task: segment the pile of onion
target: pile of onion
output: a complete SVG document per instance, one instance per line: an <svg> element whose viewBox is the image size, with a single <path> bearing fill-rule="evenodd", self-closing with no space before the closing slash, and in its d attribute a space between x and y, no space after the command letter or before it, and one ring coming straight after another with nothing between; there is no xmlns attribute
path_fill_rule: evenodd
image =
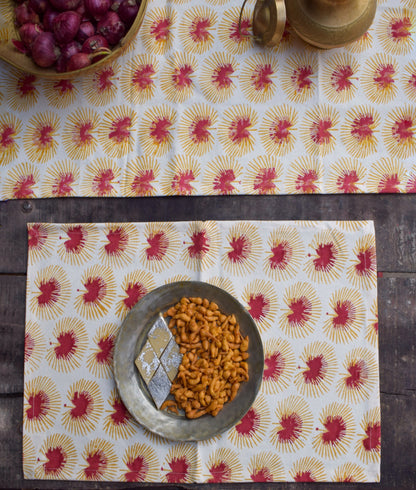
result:
<svg viewBox="0 0 416 490"><path fill-rule="evenodd" d="M57 72L67 72L81 69L97 61L110 53L128 31L136 18L140 5L141 0L18 0L14 12L20 40L14 40L15 46L22 52L30 56L37 65L44 68L54 67Z"/></svg>

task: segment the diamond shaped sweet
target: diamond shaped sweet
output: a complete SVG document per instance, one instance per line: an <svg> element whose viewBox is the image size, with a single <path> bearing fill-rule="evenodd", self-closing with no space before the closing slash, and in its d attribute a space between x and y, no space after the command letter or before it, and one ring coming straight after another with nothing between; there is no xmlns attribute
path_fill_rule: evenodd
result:
<svg viewBox="0 0 416 490"><path fill-rule="evenodd" d="M152 378L160 364L159 358L153 348L149 341L146 342L139 355L135 361L136 366L138 369L146 384L148 384Z"/></svg>
<svg viewBox="0 0 416 490"><path fill-rule="evenodd" d="M172 337L168 345L165 349L160 359L160 361L164 368L170 380L172 383L176 376L183 357L181 353L178 345L175 340L172 335Z"/></svg>
<svg viewBox="0 0 416 490"><path fill-rule="evenodd" d="M161 364L160 364L158 368L152 378L148 384L148 388L151 395L155 403L158 410L166 399L170 392L171 386L171 382L165 370Z"/></svg>
<svg viewBox="0 0 416 490"><path fill-rule="evenodd" d="M151 328L148 334L148 339L154 350L159 358L160 357L170 341L172 337L172 335L163 317L160 315L154 324Z"/></svg>

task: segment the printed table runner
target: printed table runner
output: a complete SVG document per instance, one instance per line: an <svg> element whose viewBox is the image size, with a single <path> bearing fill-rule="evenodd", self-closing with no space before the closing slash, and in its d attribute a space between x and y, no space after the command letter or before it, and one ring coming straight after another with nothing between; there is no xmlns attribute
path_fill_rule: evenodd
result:
<svg viewBox="0 0 416 490"><path fill-rule="evenodd" d="M24 476L28 479L64 479L163 482L320 481L378 481L380 460L380 420L375 236L372 222L199 221L195 222L72 224L33 223L28 225L29 249L27 285L23 430ZM265 368L260 392L250 410L236 426L220 436L198 443L176 443L157 436L135 423L120 401L112 374L112 352L118 328L132 306L149 290L176 280L202 280L221 287L236 297L250 312L260 331L265 353Z"/></svg>
<svg viewBox="0 0 416 490"><path fill-rule="evenodd" d="M149 0L143 24L133 45L114 63L83 78L58 82L44 80L18 71L0 61L0 200L73 196L139 196L249 194L364 193L411 193L416 191L416 74L415 51L416 5L414 0L379 0L374 24L361 39L343 48L322 51L307 45L287 26L279 46L272 49L260 47L254 43L251 29L254 0L249 0L243 14L240 34L238 30L238 19L242 1L218 0L191 3L187 0ZM0 25L0 38L7 37L8 25ZM11 0L0 0L0 13L3 4Z"/></svg>

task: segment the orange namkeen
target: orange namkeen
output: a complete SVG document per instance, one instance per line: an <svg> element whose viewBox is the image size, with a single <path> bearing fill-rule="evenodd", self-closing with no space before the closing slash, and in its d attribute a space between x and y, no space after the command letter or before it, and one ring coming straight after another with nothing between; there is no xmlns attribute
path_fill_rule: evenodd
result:
<svg viewBox="0 0 416 490"><path fill-rule="evenodd" d="M249 341L248 336L243 337L234 314L227 316L220 311L216 303L197 297L183 298L165 313L164 317L170 317L169 326L183 356L178 374L171 387L171 393L176 401L168 400L161 407L176 411L178 407L184 410L186 417L192 419L197 418L205 414L216 416L223 407L225 403L234 399L240 387L241 383L249 379L247 360L249 356L248 351Z"/></svg>

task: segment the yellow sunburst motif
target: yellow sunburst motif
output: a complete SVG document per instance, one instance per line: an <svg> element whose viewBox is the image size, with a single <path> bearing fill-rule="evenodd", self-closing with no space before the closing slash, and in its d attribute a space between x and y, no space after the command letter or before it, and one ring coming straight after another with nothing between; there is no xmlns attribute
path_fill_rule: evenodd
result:
<svg viewBox="0 0 416 490"><path fill-rule="evenodd" d="M378 306L377 299L375 299L372 304L370 312L371 312L371 317L367 320L368 322L366 328L366 333L365 338L374 348L378 348Z"/></svg>
<svg viewBox="0 0 416 490"><path fill-rule="evenodd" d="M220 243L220 233L218 225L215 221L194 221L189 224L184 232L182 246L181 261L185 264L186 268L195 271L203 271L214 266L219 253Z"/></svg>
<svg viewBox="0 0 416 490"><path fill-rule="evenodd" d="M315 325L321 314L321 305L319 297L311 284L300 282L286 288L284 292L283 297L282 314L279 321L280 328L288 335L293 338L302 338L308 336L313 332Z"/></svg>
<svg viewBox="0 0 416 490"><path fill-rule="evenodd" d="M300 129L301 138L309 155L322 157L334 151L336 143L336 137L338 130L339 116L337 111L331 107L326 105L320 105L305 113Z"/></svg>
<svg viewBox="0 0 416 490"><path fill-rule="evenodd" d="M123 94L129 103L136 105L144 104L154 96L156 86L155 82L156 76L159 70L159 64L156 57L148 54L144 54L135 57L126 63L122 74L120 78L120 84Z"/></svg>
<svg viewBox="0 0 416 490"><path fill-rule="evenodd" d="M238 194L242 180L243 167L239 164L237 160L233 158L225 156L217 156L213 161L208 162L201 185L201 189L204 194L217 195L229 195Z"/></svg>
<svg viewBox="0 0 416 490"><path fill-rule="evenodd" d="M170 483L192 483L196 481L200 471L199 455L197 446L185 443L179 443L170 448L161 467L162 475L162 481Z"/></svg>
<svg viewBox="0 0 416 490"><path fill-rule="evenodd" d="M233 56L222 52L216 52L206 59L200 71L199 85L205 97L209 102L216 103L222 103L231 97L236 89L238 76L237 74L238 64Z"/></svg>
<svg viewBox="0 0 416 490"><path fill-rule="evenodd" d="M246 194L263 195L274 195L278 193L280 189L279 186L283 172L283 164L274 157L272 156L261 156L250 161L242 180L242 189Z"/></svg>
<svg viewBox="0 0 416 490"><path fill-rule="evenodd" d="M355 446L355 453L364 464L375 463L379 463L380 459L381 445L381 431L380 412L380 408L376 407L366 412L360 422L360 430L358 430L358 440Z"/></svg>
<svg viewBox="0 0 416 490"><path fill-rule="evenodd" d="M146 12L146 15L140 30L142 40L147 52L150 52L156 54L163 54L169 51L173 44L174 39L173 26L176 25L176 13L169 5L165 8L156 8Z"/></svg>
<svg viewBox="0 0 416 490"><path fill-rule="evenodd" d="M79 480L96 481L110 481L116 479L118 468L118 460L114 445L106 440L99 438L95 438L86 444L82 452L82 468L75 478Z"/></svg>
<svg viewBox="0 0 416 490"><path fill-rule="evenodd" d="M87 319L97 319L105 315L111 307L115 297L115 282L113 273L111 268L96 265L86 269L82 275L80 285L77 289L77 295L74 301L75 310L83 317Z"/></svg>
<svg viewBox="0 0 416 490"><path fill-rule="evenodd" d="M401 78L401 84L408 99L414 102L416 101L416 61L412 61L405 66L403 70L401 70L402 77Z"/></svg>
<svg viewBox="0 0 416 490"><path fill-rule="evenodd" d="M40 326L37 322L28 320L25 326L24 351L24 374L28 375L36 371L44 355L46 344L46 342Z"/></svg>
<svg viewBox="0 0 416 490"><path fill-rule="evenodd" d="M209 50L212 46L214 41L214 37L213 32L216 26L217 20L217 15L214 10L202 6L198 6L185 11L179 26L179 37L182 43L185 52L198 54L202 54Z"/></svg>
<svg viewBox="0 0 416 490"><path fill-rule="evenodd" d="M308 245L308 250L306 262L303 269L311 281L325 284L332 283L340 278L346 263L347 255L347 245L345 239L344 234L335 230L326 230L315 234L312 240Z"/></svg>
<svg viewBox="0 0 416 490"><path fill-rule="evenodd" d="M318 459L313 457L304 457L297 460L292 466L289 472L290 477L296 482L306 482L304 481L313 482L320 482L327 481L327 476L324 467L323 463Z"/></svg>
<svg viewBox="0 0 416 490"><path fill-rule="evenodd" d="M125 451L122 459L124 466L123 472L120 476L120 481L133 482L157 482L159 477L160 471L159 472L160 463L156 451L149 445L145 444L135 443L135 444L128 446Z"/></svg>
<svg viewBox="0 0 416 490"><path fill-rule="evenodd" d="M277 85L276 86L277 78L278 64L277 57L267 53L257 53L247 59L242 67L239 78L242 91L249 102L256 103L262 103L266 102L272 98L276 91Z"/></svg>
<svg viewBox="0 0 416 490"><path fill-rule="evenodd" d="M240 460L240 455L231 449L227 448L221 448L215 450L210 454L206 463L204 478L206 483L216 482L217 483L222 483L242 480L241 479L243 470Z"/></svg>
<svg viewBox="0 0 416 490"><path fill-rule="evenodd" d="M88 336L85 323L74 317L59 318L53 330L45 357L51 368L57 371L67 373L80 367L82 361L88 345Z"/></svg>
<svg viewBox="0 0 416 490"><path fill-rule="evenodd" d="M227 52L234 55L241 55L254 46L254 38L252 34L252 24L251 19L248 13L244 12L241 17L241 22L239 22L240 16L240 7L234 7L223 12L217 31L218 37Z"/></svg>
<svg viewBox="0 0 416 490"><path fill-rule="evenodd" d="M321 193L323 172L323 165L321 159L309 157L300 157L292 163L286 177L286 192L290 194L316 194Z"/></svg>
<svg viewBox="0 0 416 490"><path fill-rule="evenodd" d="M59 266L50 266L39 271L34 279L28 285L28 292L30 296L29 304L32 312L35 316L41 319L50 319L57 318L62 315L69 300L71 292L71 284L64 269Z"/></svg>
<svg viewBox="0 0 416 490"><path fill-rule="evenodd" d="M80 265L91 259L95 252L95 248L98 241L98 231L95 225L87 223L83 224L66 224L61 226L59 237L59 242L57 252L61 260L72 265Z"/></svg>
<svg viewBox="0 0 416 490"><path fill-rule="evenodd" d="M241 298L247 310L251 315L260 331L263 332L267 330L274 324L278 309L278 299L275 287L275 283L261 279L257 279L250 282L244 287Z"/></svg>
<svg viewBox="0 0 416 490"><path fill-rule="evenodd" d="M273 155L283 156L293 150L296 139L296 127L298 120L298 114L296 110L288 105L284 104L273 108L267 111L259 129L259 133L260 139L267 153Z"/></svg>
<svg viewBox="0 0 416 490"><path fill-rule="evenodd" d="M39 451L39 456L37 459L37 466L35 470L35 479L41 479L62 480L71 479L72 475L77 463L77 454L75 446L72 439L68 436L64 434L53 434L46 437Z"/></svg>
<svg viewBox="0 0 416 490"><path fill-rule="evenodd" d="M219 124L218 131L218 138L226 154L233 157L240 157L252 151L254 147L255 141L256 124L258 119L257 112L249 106L239 104L224 111L223 116Z"/></svg>
<svg viewBox="0 0 416 490"><path fill-rule="evenodd" d="M406 193L416 193L416 165L413 165L409 170L408 168L406 187Z"/></svg>
<svg viewBox="0 0 416 490"><path fill-rule="evenodd" d="M104 151L109 157L120 158L133 150L135 139L135 126L137 118L137 113L127 106L117 106L104 113L99 129L98 138Z"/></svg>
<svg viewBox="0 0 416 490"><path fill-rule="evenodd" d="M233 296L236 296L236 294L233 281L230 279L226 277L215 276L207 280L208 283L223 289Z"/></svg>
<svg viewBox="0 0 416 490"><path fill-rule="evenodd" d="M146 439L147 440L154 446L155 445L157 446L166 444L166 445L171 443L172 441L163 437L156 433L144 428L143 426L138 426L142 429Z"/></svg>
<svg viewBox="0 0 416 490"><path fill-rule="evenodd" d="M278 402L274 413L276 422L272 422L272 431L270 437L270 441L276 448L280 452L286 453L291 452L295 452L304 447L312 429L313 417L309 406L305 399L299 396L292 395Z"/></svg>
<svg viewBox="0 0 416 490"><path fill-rule="evenodd" d="M222 267L227 273L238 276L243 276L256 269L262 249L262 241L260 237L258 228L253 224L241 222L231 226L225 238L221 260Z"/></svg>
<svg viewBox="0 0 416 490"><path fill-rule="evenodd" d="M215 6L219 6L223 5L227 3L227 0L207 0L210 4ZM249 0L248 3L249 4L252 0Z"/></svg>
<svg viewBox="0 0 416 490"><path fill-rule="evenodd" d="M124 405L119 395L117 390L112 390L110 396L107 401L104 413L105 415L103 425L104 430L111 440L123 439L125 440L132 436L136 432L137 426L134 420Z"/></svg>
<svg viewBox="0 0 416 490"><path fill-rule="evenodd" d="M97 134L100 116L97 112L88 108L81 108L70 114L66 117L66 121L62 138L64 148L69 158L75 160L79 159L84 160L92 154L96 150L97 144Z"/></svg>
<svg viewBox="0 0 416 490"><path fill-rule="evenodd" d="M146 156L140 156L128 162L128 164L123 173L123 177L121 183L122 195L128 197L147 197L156 195L158 180L160 173L160 165L157 160Z"/></svg>
<svg viewBox="0 0 416 490"><path fill-rule="evenodd" d="M46 111L41 113L38 113L29 120L26 126L26 130L23 139L23 145L28 158L35 163L44 163L55 156L58 148L58 142L56 138L60 127L60 120L58 116L51 112Z"/></svg>
<svg viewBox="0 0 416 490"><path fill-rule="evenodd" d="M43 82L43 90L44 94L48 101L49 105L58 109L62 109L67 107L74 103L79 96L79 87L78 83L73 80L68 79L56 80L46 80L46 78Z"/></svg>
<svg viewBox="0 0 416 490"><path fill-rule="evenodd" d="M397 96L397 79L399 71L398 64L393 56L378 53L371 57L367 62L363 69L363 74L361 78L361 85L367 98L373 103L384 104L390 101Z"/></svg>
<svg viewBox="0 0 416 490"><path fill-rule="evenodd" d="M286 63L282 69L281 80L282 87L291 102L302 103L313 97L315 95L317 84L318 58L316 53L309 52L304 54L297 54L287 58Z"/></svg>
<svg viewBox="0 0 416 490"><path fill-rule="evenodd" d="M102 231L103 236L100 242L98 256L101 264L114 268L120 268L134 261L134 257L139 243L139 235L137 227L133 224L129 223L107 223Z"/></svg>
<svg viewBox="0 0 416 490"><path fill-rule="evenodd" d="M14 160L18 154L20 148L19 147L18 139L20 138L19 134L22 129L22 121L11 114L0 114L0 167L8 164Z"/></svg>
<svg viewBox="0 0 416 490"><path fill-rule="evenodd" d="M54 225L47 223L28 223L27 227L28 241L28 260L31 265L41 260L51 256L54 247L53 243L57 237L58 233Z"/></svg>
<svg viewBox="0 0 416 490"><path fill-rule="evenodd" d="M85 435L94 430L102 415L103 407L103 402L99 385L94 381L80 379L71 385L68 389L66 395L66 401L64 405L64 411L62 417L62 425L66 430L75 435Z"/></svg>
<svg viewBox="0 0 416 490"><path fill-rule="evenodd" d="M378 378L378 368L376 354L368 349L364 348L356 348L348 352L343 362L339 380L337 382L337 394L342 400L348 403L358 403L369 399L376 385Z"/></svg>
<svg viewBox="0 0 416 490"><path fill-rule="evenodd" d="M39 86L39 81L36 76L10 67L7 71L1 78L2 81L4 81L3 86L5 87L4 96L11 110L20 112L29 110L35 105L37 104L40 94L38 84Z"/></svg>
<svg viewBox="0 0 416 490"><path fill-rule="evenodd" d="M172 148L174 138L173 134L177 118L177 114L175 110L166 105L160 105L152 108L146 111L143 116L139 125L138 134L139 142L141 146L142 150L145 155L151 155L154 157L159 157L169 152Z"/></svg>
<svg viewBox="0 0 416 490"><path fill-rule="evenodd" d="M341 193L348 194L363 193L366 176L366 169L358 159L348 158L341 158L329 166L329 173L325 183L324 184L324 188L327 193Z"/></svg>
<svg viewBox="0 0 416 490"><path fill-rule="evenodd" d="M99 327L94 336L92 342L86 362L86 364L90 372L97 378L110 378L112 375L113 351L119 326L119 324L111 323L105 323Z"/></svg>
<svg viewBox="0 0 416 490"><path fill-rule="evenodd" d="M209 106L204 104L195 104L190 108L185 110L182 115L179 123L178 136L180 143L185 154L192 156L201 156L212 150L214 143L214 135L213 131L215 131L218 117L217 112Z"/></svg>
<svg viewBox="0 0 416 490"><path fill-rule="evenodd" d="M362 229L367 227L369 223L369 221L363 220L355 220L353 221L347 220L345 221L336 221L335 224L338 227L343 231L351 232L351 231L355 232Z"/></svg>
<svg viewBox="0 0 416 490"><path fill-rule="evenodd" d="M88 101L94 106L100 107L101 106L107 105L114 101L118 91L118 79L120 71L120 64L114 62L108 64L91 73L87 74L83 77L82 84L84 94Z"/></svg>
<svg viewBox="0 0 416 490"><path fill-rule="evenodd" d="M349 406L334 402L324 407L319 414L319 425L313 439L312 446L317 453L323 458L327 458L334 460L347 453L352 442L355 432L355 427L353 415Z"/></svg>
<svg viewBox="0 0 416 490"><path fill-rule="evenodd" d="M337 343L345 343L356 339L360 331L363 327L366 319L366 313L361 293L357 290L346 288L342 288L332 294L329 304L331 310L326 312L327 318L323 326L323 330L330 340Z"/></svg>
<svg viewBox="0 0 416 490"><path fill-rule="evenodd" d="M107 158L99 158L89 163L84 169L83 174L83 179L80 185L80 190L82 195L90 197L113 197L117 195L120 182L121 169L115 161Z"/></svg>
<svg viewBox="0 0 416 490"><path fill-rule="evenodd" d="M175 225L168 222L158 222L154 223L146 223L143 234L143 241L140 248L139 257L142 266L154 272L159 273L171 267L177 261L179 249L181 243L180 239L180 235Z"/></svg>
<svg viewBox="0 0 416 490"><path fill-rule="evenodd" d="M380 193L397 193L404 192L404 189L406 182L407 171L403 163L392 158L382 158L371 165L367 181L367 188L369 192Z"/></svg>
<svg viewBox="0 0 416 490"><path fill-rule="evenodd" d="M69 160L61 160L49 166L42 181L41 191L42 197L67 197L74 196L79 185L80 173L80 167L75 163Z"/></svg>
<svg viewBox="0 0 416 490"><path fill-rule="evenodd" d="M375 242L375 238L373 234L367 234L355 242L353 250L354 258L349 262L350 264L347 270L347 278L352 283L355 288L359 289L363 288L368 290L376 287L377 275L376 253Z"/></svg>
<svg viewBox="0 0 416 490"><path fill-rule="evenodd" d="M241 449L248 448L254 448L263 441L265 437L271 422L270 412L265 398L261 395L259 395L249 410L244 416L228 433L228 438L233 445Z"/></svg>
<svg viewBox="0 0 416 490"><path fill-rule="evenodd" d="M50 377L40 376L25 382L24 389L24 404L23 423L25 431L39 433L43 433L48 430L53 426L61 405L61 398L55 384Z"/></svg>
<svg viewBox="0 0 416 490"><path fill-rule="evenodd" d="M285 473L284 468L278 455L271 451L262 451L252 456L247 467L248 472L252 481L257 482L269 482L284 481L285 477Z"/></svg>
<svg viewBox="0 0 416 490"><path fill-rule="evenodd" d="M174 103L181 103L190 98L194 94L195 80L195 76L197 68L196 60L192 54L175 52L173 55L166 59L160 75L160 86L167 100Z"/></svg>
<svg viewBox="0 0 416 490"><path fill-rule="evenodd" d="M366 482L367 480L363 468L358 465L354 463L345 463L340 466L336 468L333 476L331 481L338 482L346 482L350 483L359 482Z"/></svg>
<svg viewBox="0 0 416 490"><path fill-rule="evenodd" d="M402 0L401 4L402 3L405 6L409 8L416 8L416 1L414 0ZM387 0L383 0L381 1L385 1Z"/></svg>
<svg viewBox="0 0 416 490"><path fill-rule="evenodd" d="M37 454L31 439L27 434L23 434L22 441L22 449L23 447L22 455L22 460L23 474L25 479L34 479L35 476L34 473L36 462Z"/></svg>
<svg viewBox="0 0 416 490"><path fill-rule="evenodd" d="M329 101L336 104L349 102L355 96L358 86L358 73L360 66L358 60L346 53L338 53L325 61L324 68L322 72L323 92Z"/></svg>
<svg viewBox="0 0 416 490"><path fill-rule="evenodd" d="M400 107L392 110L386 117L382 132L384 143L390 155L396 159L407 158L413 156L416 152L416 109L412 106L409 105L404 107Z"/></svg>
<svg viewBox="0 0 416 490"><path fill-rule="evenodd" d="M2 197L4 200L11 199L29 199L38 197L37 186L40 180L40 173L38 167L32 164L25 162L12 167L10 171L7 173L7 177L3 180Z"/></svg>
<svg viewBox="0 0 416 490"><path fill-rule="evenodd" d="M341 140L350 155L357 158L363 158L377 151L378 143L377 133L379 133L380 115L373 107L367 106L357 106L347 112L343 123L341 127Z"/></svg>
<svg viewBox="0 0 416 490"><path fill-rule="evenodd" d="M298 371L295 377L295 383L300 394L310 397L318 398L329 391L333 382L337 367L337 363L334 349L328 342L316 341L307 345L304 349L300 358L301 363L298 367Z"/></svg>
<svg viewBox="0 0 416 490"><path fill-rule="evenodd" d="M262 383L262 390L268 394L277 394L288 388L292 380L296 365L295 364L295 357L290 343L287 341L280 338L274 338L266 341L264 345L264 369Z"/></svg>
<svg viewBox="0 0 416 490"><path fill-rule="evenodd" d="M198 183L201 167L197 160L187 156L179 155L169 162L161 179L161 187L163 195L177 195L188 196L195 195L197 192L196 184Z"/></svg>
<svg viewBox="0 0 416 490"><path fill-rule="evenodd" d="M198 445L199 444L202 446L209 446L217 444L220 440L222 436L219 433L219 435L200 441L198 441Z"/></svg>
<svg viewBox="0 0 416 490"><path fill-rule="evenodd" d="M388 8L383 11L376 27L376 33L384 52L396 55L403 55L411 52L414 46L415 20L415 16L412 10L404 8Z"/></svg>
<svg viewBox="0 0 416 490"><path fill-rule="evenodd" d="M119 318L124 319L136 303L146 294L156 287L154 276L153 274L145 271L134 271L124 275L121 285L121 289L122 293L117 296L122 298L117 302L115 311Z"/></svg>

